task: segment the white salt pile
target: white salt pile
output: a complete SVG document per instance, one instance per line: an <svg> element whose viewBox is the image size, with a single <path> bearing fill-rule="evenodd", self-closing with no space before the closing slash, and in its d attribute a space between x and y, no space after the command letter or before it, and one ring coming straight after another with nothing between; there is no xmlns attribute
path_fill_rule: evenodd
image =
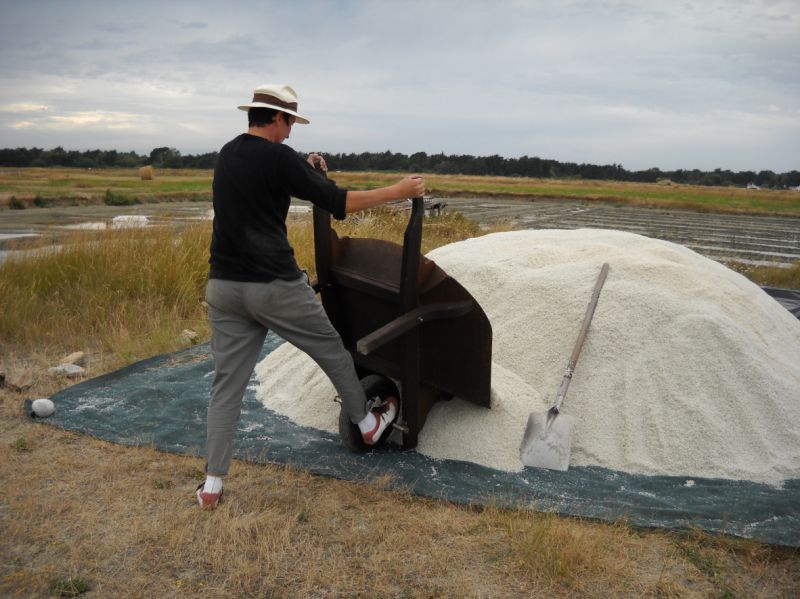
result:
<svg viewBox="0 0 800 599"><path fill-rule="evenodd" d="M107 229L107 222L84 222L82 223L78 223L63 225L59 228L74 230L103 230Z"/></svg>
<svg viewBox="0 0 800 599"><path fill-rule="evenodd" d="M495 234L444 246L428 256L470 291L489 317L493 328L492 407L491 411L457 400L435 404L420 435L418 451L431 457L465 460L508 471L522 470L519 449L529 412L549 409L568 361L601 264L606 261L612 266L562 410L576 417L571 465L594 465L633 473L738 479L776 484L800 477L800 322L754 284L728 269L681 246L628 233L601 230L553 231L543 230ZM310 359L286 343L257 366L258 395L266 406L304 425L336 432L338 413L333 387Z"/></svg>
<svg viewBox="0 0 800 599"><path fill-rule="evenodd" d="M149 220L147 216L143 215L117 215L112 220L112 228L139 228L148 226Z"/></svg>

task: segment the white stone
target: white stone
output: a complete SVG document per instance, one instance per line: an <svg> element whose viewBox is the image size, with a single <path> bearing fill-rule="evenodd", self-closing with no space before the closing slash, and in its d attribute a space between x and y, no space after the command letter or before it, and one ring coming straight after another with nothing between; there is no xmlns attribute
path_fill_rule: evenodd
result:
<svg viewBox="0 0 800 599"><path fill-rule="evenodd" d="M10 372L6 374L4 385L12 391L21 392L27 390L33 386L34 382L33 377L29 371L20 371L18 372Z"/></svg>
<svg viewBox="0 0 800 599"><path fill-rule="evenodd" d="M36 416L42 418L46 418L52 415L55 410L55 404L49 399L43 398L34 400L31 405L31 409Z"/></svg>
<svg viewBox="0 0 800 599"><path fill-rule="evenodd" d="M82 223L78 223L65 225L61 226L61 228L73 230L103 230L107 229L107 223L103 222L86 222Z"/></svg>
<svg viewBox="0 0 800 599"><path fill-rule="evenodd" d="M189 344L193 345L198 343L199 339L199 335L195 331L188 329L184 329L181 333L179 338L181 342L185 344Z"/></svg>
<svg viewBox="0 0 800 599"><path fill-rule="evenodd" d="M59 376L65 376L69 378L76 378L84 376L86 372L86 370L80 366L73 364L61 364L58 366L52 367L48 369L48 374Z"/></svg>
<svg viewBox="0 0 800 599"><path fill-rule="evenodd" d="M85 362L85 356L84 352L80 351L76 351L63 358L60 363L63 364L72 364L82 366Z"/></svg>

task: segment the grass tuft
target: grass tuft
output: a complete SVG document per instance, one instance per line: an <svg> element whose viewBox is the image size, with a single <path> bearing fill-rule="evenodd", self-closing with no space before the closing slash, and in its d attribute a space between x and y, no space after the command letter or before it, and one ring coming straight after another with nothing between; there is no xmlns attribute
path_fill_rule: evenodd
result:
<svg viewBox="0 0 800 599"><path fill-rule="evenodd" d="M109 206L126 206L140 203L137 199L122 192L114 191L110 189L106 189L104 203Z"/></svg>
<svg viewBox="0 0 800 599"><path fill-rule="evenodd" d="M506 532L509 543L509 551L515 555L519 565L531 578L545 581L551 584L564 584L571 586L582 571L594 570L599 559L600 551L591 540L577 534L578 530L567 527L552 513L540 513L527 512L507 516L505 523Z"/></svg>
<svg viewBox="0 0 800 599"><path fill-rule="evenodd" d="M31 449L30 445L25 438L19 437L8 445L15 451L20 452L26 452Z"/></svg>
<svg viewBox="0 0 800 599"><path fill-rule="evenodd" d="M90 590L90 584L78 575L72 575L65 578L57 579L50 582L50 591L55 595L61 597L76 597Z"/></svg>
<svg viewBox="0 0 800 599"><path fill-rule="evenodd" d="M173 488L174 484L171 480L154 479L152 482L152 487L157 490L167 490Z"/></svg>
<svg viewBox="0 0 800 599"><path fill-rule="evenodd" d="M800 289L800 261L796 261L791 267L772 267L756 266L740 263L734 263L727 265L732 269L742 274L752 281L761 286L773 287L787 289Z"/></svg>

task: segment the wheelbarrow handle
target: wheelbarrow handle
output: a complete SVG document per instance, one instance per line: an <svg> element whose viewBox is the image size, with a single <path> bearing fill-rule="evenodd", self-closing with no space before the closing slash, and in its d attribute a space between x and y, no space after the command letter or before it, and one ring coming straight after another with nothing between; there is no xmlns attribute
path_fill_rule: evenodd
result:
<svg viewBox="0 0 800 599"><path fill-rule="evenodd" d="M412 211L404 235L400 284L401 294L401 311L409 312L418 306L419 281L418 281L421 250L422 228L422 223L424 215L424 201L422 197L412 198Z"/></svg>
<svg viewBox="0 0 800 599"><path fill-rule="evenodd" d="M369 334L358 340L357 345L357 351L363 355L367 355L392 340L412 329L426 322L463 316L474 309L474 301L463 301L461 302L441 302L419 307L402 315Z"/></svg>

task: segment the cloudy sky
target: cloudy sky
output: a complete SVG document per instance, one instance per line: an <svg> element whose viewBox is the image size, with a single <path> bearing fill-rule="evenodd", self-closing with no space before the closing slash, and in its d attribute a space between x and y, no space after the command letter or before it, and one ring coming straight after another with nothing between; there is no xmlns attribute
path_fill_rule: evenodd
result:
<svg viewBox="0 0 800 599"><path fill-rule="evenodd" d="M800 168L800 0L594 1L590 0L368 1L281 0L233 1L0 0L0 147L134 150L143 154L158 146L173 146L185 154L212 151L246 127L245 115L234 107L249 100L254 87L262 83L290 83L298 92L301 110L313 123L295 127L287 143L299 150L337 152L383 151L538 157L599 164L621 163L625 168L773 170L779 173Z"/></svg>

